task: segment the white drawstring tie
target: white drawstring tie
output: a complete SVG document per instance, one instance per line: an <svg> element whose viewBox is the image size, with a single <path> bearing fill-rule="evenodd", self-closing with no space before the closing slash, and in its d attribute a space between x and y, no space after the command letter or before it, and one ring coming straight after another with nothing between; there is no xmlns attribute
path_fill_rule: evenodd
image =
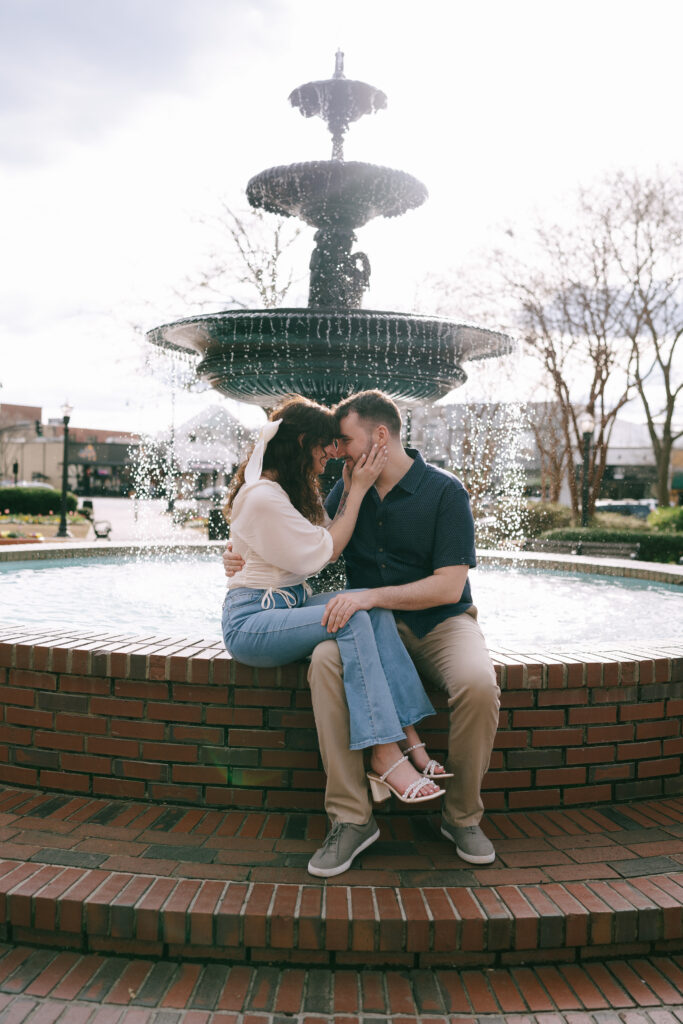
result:
<svg viewBox="0 0 683 1024"><path fill-rule="evenodd" d="M275 600L274 595L278 595L282 597L287 608L290 609L297 606L297 598L295 594L291 592L291 589L283 589L270 587L265 590L261 603L262 610L268 610L275 607ZM305 581L302 585L304 591L305 599L308 599L312 594L312 587Z"/></svg>

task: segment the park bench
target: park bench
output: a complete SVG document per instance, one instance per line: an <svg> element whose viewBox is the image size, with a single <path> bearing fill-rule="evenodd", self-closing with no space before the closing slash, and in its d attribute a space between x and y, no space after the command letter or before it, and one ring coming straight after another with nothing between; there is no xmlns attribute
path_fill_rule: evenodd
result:
<svg viewBox="0 0 683 1024"><path fill-rule="evenodd" d="M555 540L551 539L532 539L525 541L523 550L553 553L559 553L590 556L638 559L640 551L640 543L616 542Z"/></svg>

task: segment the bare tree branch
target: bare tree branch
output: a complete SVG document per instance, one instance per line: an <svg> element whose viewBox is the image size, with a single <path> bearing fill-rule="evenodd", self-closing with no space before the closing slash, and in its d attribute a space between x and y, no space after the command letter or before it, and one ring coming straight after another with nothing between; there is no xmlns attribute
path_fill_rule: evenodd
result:
<svg viewBox="0 0 683 1024"><path fill-rule="evenodd" d="M208 250L205 266L187 279L181 296L186 304L190 303L203 310L210 306L214 307L246 309L252 307L255 301L263 308L275 308L281 305L295 282L289 251L303 230L297 223L259 210L237 211L222 200L219 211L214 217L200 221L218 238Z"/></svg>
<svg viewBox="0 0 683 1024"><path fill-rule="evenodd" d="M659 502L668 504L668 473L673 441L680 435L672 426L681 390L680 369L676 380L676 350L683 332L683 179L679 172L668 178L619 173L590 189L580 189L571 225L539 223L533 231L534 253L523 260L496 253L510 296L518 311L517 322L525 340L551 379L568 450L574 454L566 471L574 512L578 513L579 489L573 464L581 462L584 448L578 420L584 406L590 410L596 421L589 472L590 510L594 505L606 467L607 449L617 415L634 394L640 395L657 466Z"/></svg>

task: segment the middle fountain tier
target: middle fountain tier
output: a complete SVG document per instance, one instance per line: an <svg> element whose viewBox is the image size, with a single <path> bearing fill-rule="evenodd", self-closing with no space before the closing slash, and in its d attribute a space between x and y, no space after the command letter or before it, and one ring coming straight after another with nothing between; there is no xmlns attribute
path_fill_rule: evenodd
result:
<svg viewBox="0 0 683 1024"><path fill-rule="evenodd" d="M246 188L250 205L284 216L295 216L317 229L311 261L308 307L245 311L233 310L191 317L153 329L147 336L156 345L198 354L197 375L231 398L267 406L286 394L299 393L330 406L358 389L379 388L401 401L432 400L441 397L467 380L461 362L502 355L512 350L508 335L436 317L361 309L362 296L370 281L370 261L365 253L354 250L357 229L376 216L395 217L421 205L427 197L427 187L406 172L366 163L344 161L343 137L352 121L386 106L386 94L366 83L345 79L342 53L337 54L334 78L305 84L292 92L290 100L306 117L322 116L332 135L332 159L270 168L253 177Z"/></svg>

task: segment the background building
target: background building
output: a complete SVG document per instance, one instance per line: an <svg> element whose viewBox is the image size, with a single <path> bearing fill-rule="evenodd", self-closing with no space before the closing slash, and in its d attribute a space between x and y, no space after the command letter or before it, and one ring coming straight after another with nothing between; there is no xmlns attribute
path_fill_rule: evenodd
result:
<svg viewBox="0 0 683 1024"><path fill-rule="evenodd" d="M42 407L4 404L0 406L0 480L4 483L46 483L61 491L64 427L60 417L42 423ZM141 436L132 432L80 427L69 427L68 475L69 489L81 495L128 494L132 486L133 455Z"/></svg>

